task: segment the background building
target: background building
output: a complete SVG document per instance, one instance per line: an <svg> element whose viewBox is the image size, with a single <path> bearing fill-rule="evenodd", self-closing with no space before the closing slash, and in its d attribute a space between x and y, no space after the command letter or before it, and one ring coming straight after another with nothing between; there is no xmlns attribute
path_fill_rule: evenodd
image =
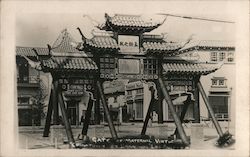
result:
<svg viewBox="0 0 250 157"><path fill-rule="evenodd" d="M191 59L201 63L215 63L213 64L223 63L220 69L219 69L213 73L201 77L201 82L203 85L206 93L212 106L215 113L216 118L220 121L228 121L231 126L235 125L235 83L236 74L235 59L235 47L233 41L227 41L205 40L200 41L194 41L187 45L183 50L188 52L181 55L182 58ZM204 103L202 99L200 99L200 105L201 119L206 120L210 118Z"/></svg>

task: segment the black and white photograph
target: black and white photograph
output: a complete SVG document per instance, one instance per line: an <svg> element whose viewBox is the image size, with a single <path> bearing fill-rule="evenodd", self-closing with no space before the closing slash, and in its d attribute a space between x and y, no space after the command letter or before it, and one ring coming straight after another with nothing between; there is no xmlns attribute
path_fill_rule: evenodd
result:
<svg viewBox="0 0 250 157"><path fill-rule="evenodd" d="M181 155L201 155L200 151L206 151L205 156L249 156L249 35L249 29L244 27L244 18L249 20L248 7L239 8L249 3L223 1L217 2L199 1L165 1L92 1L68 1L36 2L24 1L20 2L5 3L5 10L10 6L10 15L3 16L2 20L11 23L11 27L2 27L3 37L9 32L13 31L9 38L1 38L1 45L11 52L4 52L4 57L12 57L11 61L5 60L5 65L1 64L1 70L8 73L5 78L10 82L8 87L2 80L1 96L7 103L1 109L1 145L6 148L11 145L15 151L24 156L30 152L33 156L50 155L72 155L63 152L71 152L91 156L110 156L133 156L133 151L144 156L151 156L156 154L176 156ZM3 96L5 92L13 95ZM245 26L249 26L249 22L245 21ZM154 153L147 153L151 149ZM6 41L11 41L5 46ZM9 147L7 152L12 152ZM43 155L40 151L46 151Z"/></svg>

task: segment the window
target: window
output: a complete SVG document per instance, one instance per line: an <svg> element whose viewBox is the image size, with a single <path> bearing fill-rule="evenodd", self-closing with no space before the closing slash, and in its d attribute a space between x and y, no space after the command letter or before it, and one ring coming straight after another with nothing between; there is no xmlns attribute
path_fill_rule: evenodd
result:
<svg viewBox="0 0 250 157"><path fill-rule="evenodd" d="M18 71L19 75L18 80L19 83L28 83L29 81L29 67L28 63L20 63L18 66Z"/></svg>
<svg viewBox="0 0 250 157"><path fill-rule="evenodd" d="M18 97L18 104L21 105L28 105L29 103L30 98L28 97Z"/></svg>
<svg viewBox="0 0 250 157"><path fill-rule="evenodd" d="M220 52L219 55L219 61L223 61L225 58L225 52Z"/></svg>
<svg viewBox="0 0 250 157"><path fill-rule="evenodd" d="M215 79L213 79L212 82L212 86L216 86L218 81Z"/></svg>
<svg viewBox="0 0 250 157"><path fill-rule="evenodd" d="M226 96L219 96L215 95L217 96L209 96L209 101L214 111L216 118L220 120L220 119L224 120L222 119L226 119L230 118L228 116L228 97Z"/></svg>
<svg viewBox="0 0 250 157"><path fill-rule="evenodd" d="M143 89L137 89L136 92L137 90L137 94L139 94L143 93Z"/></svg>
<svg viewBox="0 0 250 157"><path fill-rule="evenodd" d="M212 87L226 87L226 79L223 77L215 77L211 79L212 81Z"/></svg>
<svg viewBox="0 0 250 157"><path fill-rule="evenodd" d="M127 91L128 96L129 95L132 95L132 91L130 90L131 91Z"/></svg>
<svg viewBox="0 0 250 157"><path fill-rule="evenodd" d="M235 53L232 52L228 53L227 57L227 61L230 62L234 62L234 54Z"/></svg>
<svg viewBox="0 0 250 157"><path fill-rule="evenodd" d="M217 61L217 52L211 52L211 61Z"/></svg>
<svg viewBox="0 0 250 157"><path fill-rule="evenodd" d="M158 74L158 60L152 59L144 59L144 73L145 75L149 75Z"/></svg>
<svg viewBox="0 0 250 157"><path fill-rule="evenodd" d="M115 68L115 59L113 58L100 58L100 72L103 73L113 73Z"/></svg>
<svg viewBox="0 0 250 157"><path fill-rule="evenodd" d="M219 86L223 86L224 84L224 80L219 80Z"/></svg>

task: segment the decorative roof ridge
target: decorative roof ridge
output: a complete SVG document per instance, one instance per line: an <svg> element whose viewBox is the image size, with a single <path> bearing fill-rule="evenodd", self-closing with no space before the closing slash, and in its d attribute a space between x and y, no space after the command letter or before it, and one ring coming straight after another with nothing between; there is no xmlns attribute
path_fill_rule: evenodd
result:
<svg viewBox="0 0 250 157"><path fill-rule="evenodd" d="M141 14L134 14L132 15L132 14L123 14L121 13L121 14L118 13L118 14L114 14L114 16L112 16L113 18L114 16L128 16L128 17L131 17L132 16L132 17L140 17L143 16ZM111 17L111 16L110 16Z"/></svg>

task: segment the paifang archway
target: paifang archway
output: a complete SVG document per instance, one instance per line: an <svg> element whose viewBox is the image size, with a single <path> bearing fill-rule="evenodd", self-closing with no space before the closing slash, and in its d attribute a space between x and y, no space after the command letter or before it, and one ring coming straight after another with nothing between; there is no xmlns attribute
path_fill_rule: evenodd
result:
<svg viewBox="0 0 250 157"><path fill-rule="evenodd" d="M117 139L118 136L109 113L109 109L103 91L102 82L118 79L124 79L143 80L147 82L155 82L156 89L151 88L152 97L141 133L145 136L150 113L153 105L157 103L158 111L159 123L163 123L162 104L163 98L167 103L176 126L175 134L180 138L185 146L189 146L190 142L182 126L182 123L189 104L194 98L194 122L199 122L199 91L204 100L213 122L220 137L218 141L221 145L229 141L232 136L228 132L223 133L219 124L216 119L207 97L199 80L201 75L206 75L215 71L221 66L219 65L201 64L192 62L178 58L179 54L184 53L183 48L192 39L182 42L166 42L163 35L150 35L145 33L157 28L166 20L164 18L161 22L147 21L140 16L128 15L116 15L112 17L105 13L106 21L104 25L99 27L100 32L93 32L93 36L90 40L85 37L80 28L77 28L82 36L82 42L75 48L71 45L70 38L66 30L62 34L62 40L52 47L48 47L50 52L48 58L40 58L41 65L43 72L50 72L53 77L53 88L50 100L44 133L44 136L48 136L49 132L51 117L53 112L55 123L58 123L58 100L62 114L68 139L71 146L75 147L75 143L66 111L62 92L65 91L69 96L81 96L83 89L90 91L90 99L82 132L82 136L87 136L88 127L90 119L93 102L100 99L107 119L111 135L113 139ZM170 93L175 87L184 88L187 98L180 117L176 113L173 103L170 97ZM83 88L66 88L71 84L81 84ZM158 100L156 101L153 95L157 90Z"/></svg>

